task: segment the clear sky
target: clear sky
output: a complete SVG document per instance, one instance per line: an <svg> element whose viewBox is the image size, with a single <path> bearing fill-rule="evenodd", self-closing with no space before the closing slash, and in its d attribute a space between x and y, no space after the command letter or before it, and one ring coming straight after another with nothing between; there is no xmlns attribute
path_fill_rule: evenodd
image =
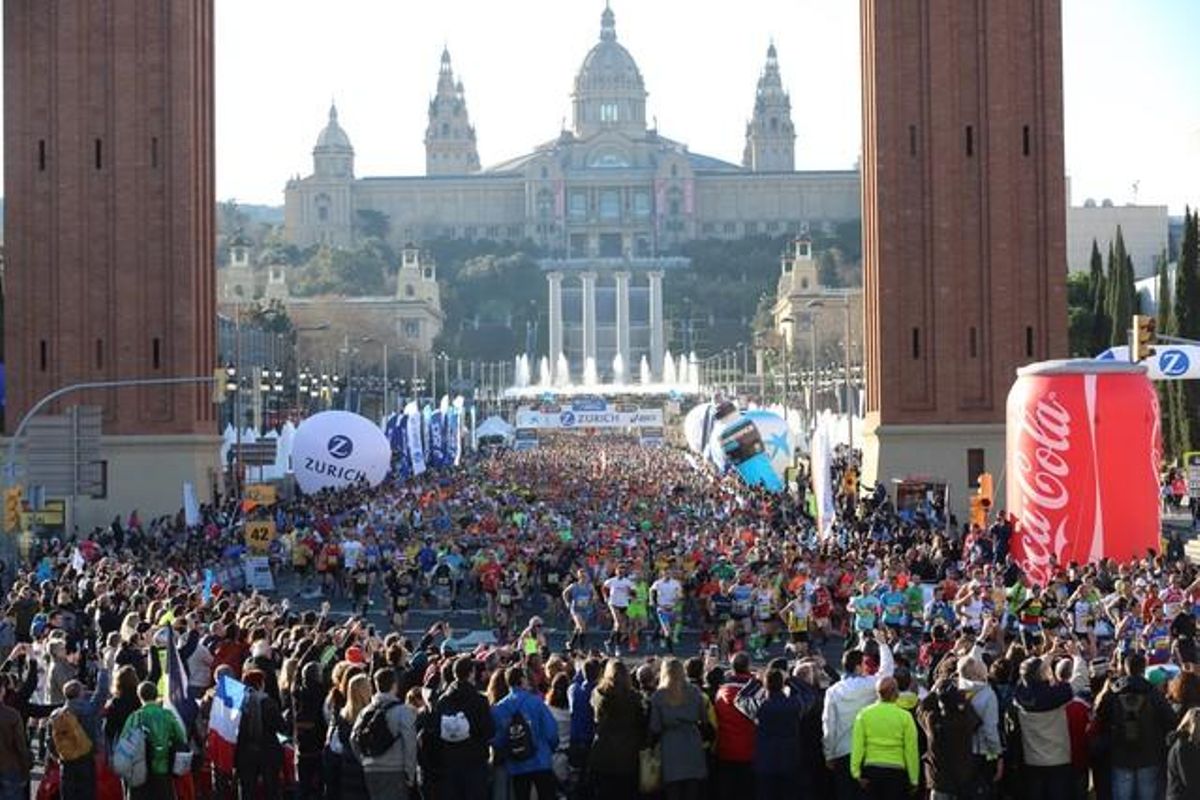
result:
<svg viewBox="0 0 1200 800"><path fill-rule="evenodd" d="M357 175L422 174L424 167L423 134L443 43L450 48L456 73L462 79L484 166L517 155L554 136L570 113L569 92L582 58L598 37L601 0L217 0L217 190L219 198L278 205L286 178L311 171L311 149L333 98L356 150ZM850 168L860 150L858 0L614 0L618 37L638 61L649 92L648 111L663 133L703 153L740 163L745 122L768 43L774 38L797 129L797 167ZM1066 163L1076 204L1089 196L1131 202L1135 180L1140 203L1167 203L1175 214L1200 203L1200 49L1193 38L1200 27L1200 0L1063 0Z"/></svg>

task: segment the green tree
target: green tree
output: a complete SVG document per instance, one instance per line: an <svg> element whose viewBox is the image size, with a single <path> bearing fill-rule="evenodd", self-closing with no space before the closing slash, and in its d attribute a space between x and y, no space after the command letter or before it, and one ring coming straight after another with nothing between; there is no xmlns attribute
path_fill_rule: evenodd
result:
<svg viewBox="0 0 1200 800"><path fill-rule="evenodd" d="M1103 258L1099 250L1097 241L1093 238L1089 278L1091 320L1089 352L1093 357L1107 348L1110 335L1110 326L1106 311L1106 290Z"/></svg>
<svg viewBox="0 0 1200 800"><path fill-rule="evenodd" d="M1092 335L1093 331L1093 317L1091 291L1091 279L1088 274L1076 272L1068 275L1067 284L1069 352L1072 357L1091 358L1099 352L1093 347Z"/></svg>
<svg viewBox="0 0 1200 800"><path fill-rule="evenodd" d="M1194 213L1187 209L1185 213L1184 229L1175 279L1172 307L1173 322L1171 328L1174 335L1200 341L1200 210ZM1200 381L1175 381L1179 386L1175 408L1171 411L1179 415L1178 425L1181 430L1179 436L1183 450L1194 449L1200 440Z"/></svg>
<svg viewBox="0 0 1200 800"><path fill-rule="evenodd" d="M1127 343L1131 318L1137 307L1136 288L1134 284L1132 264L1125 247L1122 229L1118 226L1113 244L1110 248L1106 286L1108 293L1106 308L1111 328L1109 340L1111 346L1119 346Z"/></svg>

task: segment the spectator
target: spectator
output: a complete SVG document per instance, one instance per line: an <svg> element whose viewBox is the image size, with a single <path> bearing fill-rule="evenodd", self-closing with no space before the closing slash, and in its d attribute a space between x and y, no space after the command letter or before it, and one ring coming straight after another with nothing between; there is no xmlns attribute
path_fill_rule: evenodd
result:
<svg viewBox="0 0 1200 800"><path fill-rule="evenodd" d="M1166 777L1166 800L1192 800L1200 794L1200 709L1192 708L1187 711L1174 734L1167 760Z"/></svg>
<svg viewBox="0 0 1200 800"><path fill-rule="evenodd" d="M416 748L415 717L396 693L398 686L394 669L387 668L376 671L372 677L375 693L370 703L358 720L359 726L372 719L372 713L381 714L392 744L381 753L372 756L359 751L370 800L407 800L410 788L416 781Z"/></svg>
<svg viewBox="0 0 1200 800"><path fill-rule="evenodd" d="M646 727L646 718L642 699L633 687L628 670L622 660L609 660L592 699L596 723L595 739L589 756L589 773L591 785L596 796L616 800L633 800L637 797L639 756Z"/></svg>
<svg viewBox="0 0 1200 800"><path fill-rule="evenodd" d="M783 800L797 797L800 739L801 716L804 709L800 698L785 691L783 672L777 668L769 668L765 675L766 696L756 713L757 728L754 749L754 766L757 800Z"/></svg>
<svg viewBox="0 0 1200 800"><path fill-rule="evenodd" d="M187 737L179 721L175 715L158 704L158 693L154 683L142 682L138 688L138 697L143 705L127 719L123 733L134 727L142 727L146 739L147 757L147 780L141 787L127 787L127 797L131 800L174 800L175 794L172 771L172 760L174 749L186 746Z"/></svg>
<svg viewBox="0 0 1200 800"><path fill-rule="evenodd" d="M436 740L433 749L437 762L436 771L440 778L437 794L438 800L470 800L487 796L488 745L495 735L493 719L486 699L473 685L474 664L469 657L461 657L454 664L454 681L438 700L434 707L430 738Z"/></svg>
<svg viewBox="0 0 1200 800"><path fill-rule="evenodd" d="M864 668L864 653L854 648L845 652L842 661L844 677L828 689L825 694L822 720L823 732L823 748L827 766L834 773L834 787L837 800L856 800L860 795L859 783L851 774L849 761L852 747L852 729L859 712L871 704L877 696L876 679L891 677L894 670L894 662L891 650L881 632L876 631L875 638L879 643L879 669L875 676L866 675Z"/></svg>
<svg viewBox="0 0 1200 800"><path fill-rule="evenodd" d="M1007 722L1009 750L1005 764L1022 765L1021 784L1030 800L1059 800L1072 794L1072 759L1070 729L1066 706L1075 697L1071 683L1086 680L1087 668L1074 643L1068 645L1072 658L1072 682L1055 682L1050 655L1045 658L1033 656L1020 663L1020 675Z"/></svg>
<svg viewBox="0 0 1200 800"><path fill-rule="evenodd" d="M707 774L706 760L701 731L707 720L706 701L702 693L687 680L683 663L675 658L668 658L662 662L658 688L651 697L649 727L651 736L658 740L661 749L665 800L697 800L701 795L701 786Z"/></svg>
<svg viewBox="0 0 1200 800"><path fill-rule="evenodd" d="M860 711L852 726L851 775L873 800L899 800L918 787L920 770L917 741L917 729L912 715L897 705L899 692L895 679L889 676L878 679L877 690L878 700Z"/></svg>
<svg viewBox="0 0 1200 800"><path fill-rule="evenodd" d="M556 784L552 770L552 755L558 743L558 731L556 722L540 697L528 690L528 679L522 666L513 666L506 671L505 678L510 692L491 709L495 730L493 745L499 758L503 758L508 774L512 780L513 795L516 800L530 800L531 791L536 790L538 799L555 797Z"/></svg>
<svg viewBox="0 0 1200 800"><path fill-rule="evenodd" d="M326 793L335 792L332 796L345 800L370 800L362 762L353 745L352 734L354 725L372 700L372 688L370 678L362 672L354 672L346 683L345 702L337 712L330 730L330 748L337 759L336 782L327 781Z"/></svg>
<svg viewBox="0 0 1200 800"><path fill-rule="evenodd" d="M23 721L18 713L0 698L0 800L21 800L29 797L28 781L33 762Z"/></svg>
<svg viewBox="0 0 1200 800"><path fill-rule="evenodd" d="M1175 726L1174 713L1166 699L1145 678L1146 661L1142 653L1132 652L1123 656L1121 675L1109 681L1096 702L1095 724L1101 733L1107 735L1110 746L1112 770L1112 788L1114 800L1128 800L1157 797L1162 787L1160 783L1161 766L1166 758L1167 736Z"/></svg>
<svg viewBox="0 0 1200 800"><path fill-rule="evenodd" d="M916 715L927 742L925 757L927 783L932 793L940 800L983 796L981 789L991 788L980 780L981 761L974 752L981 722L973 701L948 679L944 679L936 684L933 691L919 703Z"/></svg>
<svg viewBox="0 0 1200 800"><path fill-rule="evenodd" d="M723 800L732 800L752 794L754 785L754 773L753 769L756 731L754 722L743 714L736 706L737 697L742 688L751 680L749 654L738 651L731 660L732 673L719 688L714 703L714 709L717 719L718 796Z"/></svg>

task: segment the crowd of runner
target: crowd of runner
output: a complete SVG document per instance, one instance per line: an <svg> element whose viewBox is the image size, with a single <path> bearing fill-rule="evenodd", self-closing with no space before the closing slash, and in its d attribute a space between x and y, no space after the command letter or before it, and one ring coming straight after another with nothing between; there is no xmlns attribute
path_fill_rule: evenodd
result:
<svg viewBox="0 0 1200 800"><path fill-rule="evenodd" d="M22 568L7 571L0 643L0 798L27 797L36 771L45 797L425 798L429 800L903 797L916 790L935 798L1200 798L1200 689L1194 628L1200 609L1200 571L1154 552L1134 563L1056 564L1048 586L1033 586L1010 555L1011 527L999 513L985 530L961 526L933 501L897 511L882 489L840 498L834 530L819 536L800 496L768 494L698 468L679 450L570 438L535 451L508 452L406 482L287 500L256 510L235 502L201 509L202 524L188 526L183 515L141 522L135 513L83 538L36 543ZM278 533L271 555L283 593L265 596L213 578L241 555L244 523L270 516ZM208 751L210 721L224 678L246 686L233 763L222 768ZM165 704L171 657L176 651L187 692ZM145 741L140 774L128 767L127 741ZM834 472L853 464L853 454L841 452Z"/></svg>

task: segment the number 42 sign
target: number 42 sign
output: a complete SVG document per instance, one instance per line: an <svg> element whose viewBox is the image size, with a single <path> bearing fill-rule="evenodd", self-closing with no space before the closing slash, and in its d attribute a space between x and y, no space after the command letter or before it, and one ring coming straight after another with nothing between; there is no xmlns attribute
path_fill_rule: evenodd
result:
<svg viewBox="0 0 1200 800"><path fill-rule="evenodd" d="M245 528L245 542L248 549L255 552L267 552L276 536L275 524L272 520L247 521Z"/></svg>

